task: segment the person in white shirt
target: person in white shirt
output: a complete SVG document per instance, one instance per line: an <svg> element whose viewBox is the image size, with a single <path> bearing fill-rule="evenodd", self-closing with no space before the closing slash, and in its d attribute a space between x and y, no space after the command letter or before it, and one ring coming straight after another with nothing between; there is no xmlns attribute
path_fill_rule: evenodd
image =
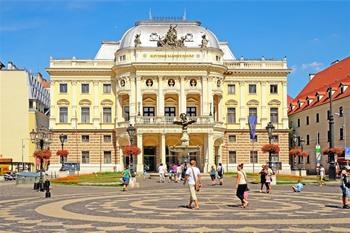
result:
<svg viewBox="0 0 350 233"><path fill-rule="evenodd" d="M165 177L166 169L163 165L162 162L158 168L159 175L160 179L160 183L164 183L165 181Z"/></svg>
<svg viewBox="0 0 350 233"><path fill-rule="evenodd" d="M321 187L324 183L325 185L324 179L325 173L325 169L321 163L319 170L320 175L320 179L319 183L320 181L320 185Z"/></svg>
<svg viewBox="0 0 350 233"><path fill-rule="evenodd" d="M201 185L201 181L200 172L199 168L196 167L196 162L195 160L191 160L190 164L191 166L187 168L185 177L183 185L184 183L184 186L187 182L189 187L190 193L190 201L188 205L185 207L192 209L192 203L194 203L194 207L195 209L199 209L199 202L196 195L196 192L197 190L198 192ZM196 190L196 185L198 189Z"/></svg>

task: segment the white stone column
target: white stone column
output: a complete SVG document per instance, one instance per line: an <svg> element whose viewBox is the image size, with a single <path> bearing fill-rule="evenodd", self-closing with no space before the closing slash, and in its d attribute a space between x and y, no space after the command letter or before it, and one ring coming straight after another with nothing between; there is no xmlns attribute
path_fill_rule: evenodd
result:
<svg viewBox="0 0 350 233"><path fill-rule="evenodd" d="M139 155L137 155L137 161L136 170L137 174L143 174L144 167L143 160L143 137L141 133L138 133L137 136L137 145L140 150L141 151Z"/></svg>
<svg viewBox="0 0 350 233"><path fill-rule="evenodd" d="M55 81L51 81L50 96L50 109L51 113L49 121L49 128L51 129L55 127L56 122L59 122L59 111L58 107L56 110L56 107L57 99L54 99L54 97L56 97L54 93L55 93L55 88L60 88L59 87L59 83ZM57 87L56 86L57 84Z"/></svg>
<svg viewBox="0 0 350 233"><path fill-rule="evenodd" d="M164 116L164 102L163 85L163 78L164 77L160 76L158 78L158 88L157 105L157 114L155 115L162 117Z"/></svg>
<svg viewBox="0 0 350 233"><path fill-rule="evenodd" d="M167 167L166 164L166 151L165 138L165 134L161 134L160 147L161 163L163 163L164 166Z"/></svg>
<svg viewBox="0 0 350 233"><path fill-rule="evenodd" d="M202 87L201 104L201 112L198 114L201 116L208 116L209 114L209 110L208 112L209 106L209 101L208 84L208 76L202 76Z"/></svg>
<svg viewBox="0 0 350 233"><path fill-rule="evenodd" d="M288 117L287 113L288 111L287 94L288 96L287 89L287 82L282 82L282 92L280 96L282 96L282 98L281 109L279 108L279 122L283 122L283 129L288 129L289 126L288 121ZM281 113L280 115L281 111L282 109L282 115ZM280 120L280 119L283 120L281 121ZM280 116L281 115L281 117Z"/></svg>
<svg viewBox="0 0 350 233"><path fill-rule="evenodd" d="M78 106L77 99L77 83L78 82L74 81L72 83L72 108L71 117L72 121L71 124L72 128L76 129L77 127L77 120L78 122L77 115L78 115L77 112L78 111L77 106ZM80 109L79 110L80 112Z"/></svg>
<svg viewBox="0 0 350 233"><path fill-rule="evenodd" d="M241 82L239 83L240 97L240 110L239 117L240 115L239 121L241 130L242 129L246 129L247 117L249 113L246 110L246 102L245 95L248 91L249 90L244 90L245 87L246 89L245 82Z"/></svg>
<svg viewBox="0 0 350 233"><path fill-rule="evenodd" d="M265 82L261 82L261 103L260 108L261 106L260 113L261 119L259 120L258 118L258 122L261 122L261 127L264 129L269 121L270 121L269 116L269 110L267 107L267 84L269 83Z"/></svg>
<svg viewBox="0 0 350 233"><path fill-rule="evenodd" d="M205 160L204 167L203 171L205 172L209 172L211 165L213 165L215 164L214 147L213 140L213 136L210 132L207 137L207 140L204 141L204 158Z"/></svg>
<svg viewBox="0 0 350 233"><path fill-rule="evenodd" d="M186 102L185 85L185 78L186 77L182 76L180 78L180 98L179 96L180 106L179 113L178 115L182 113L186 113Z"/></svg>
<svg viewBox="0 0 350 233"><path fill-rule="evenodd" d="M223 116L222 111L223 113L224 105L223 96L220 96L219 99L218 110L217 108L218 114L218 121L220 122L224 122Z"/></svg>
<svg viewBox="0 0 350 233"><path fill-rule="evenodd" d="M143 99L141 87L142 83L141 78L141 76L136 76L136 110L135 114L142 116L143 114L143 102L142 104Z"/></svg>
<svg viewBox="0 0 350 233"><path fill-rule="evenodd" d="M93 84L93 95L94 99L93 106L93 124L95 129L100 128L100 123L102 123L102 119L100 119L101 115L100 117L99 100L99 83L98 81L94 81Z"/></svg>
<svg viewBox="0 0 350 233"><path fill-rule="evenodd" d="M136 76L132 75L129 77L130 87L129 104L129 111L130 119L130 123L133 124L135 123L136 109L136 90L136 86L135 77Z"/></svg>

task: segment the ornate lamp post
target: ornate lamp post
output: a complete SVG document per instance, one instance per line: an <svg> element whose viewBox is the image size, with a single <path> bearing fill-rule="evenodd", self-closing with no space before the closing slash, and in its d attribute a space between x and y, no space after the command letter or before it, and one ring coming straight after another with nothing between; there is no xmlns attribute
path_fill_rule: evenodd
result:
<svg viewBox="0 0 350 233"><path fill-rule="evenodd" d="M329 103L330 105L328 118L329 122L329 148L333 148L334 146L334 119L332 111L332 87L329 87L327 91L328 92L329 100L330 100ZM331 180L335 180L336 178L336 173L335 160L334 151L333 153L330 149L328 154L329 158L329 179Z"/></svg>
<svg viewBox="0 0 350 233"><path fill-rule="evenodd" d="M65 135L61 134L60 134L59 138L61 143L61 148L62 152L64 148L64 144L66 140L66 139ZM63 168L64 162L64 156L61 156L61 161L62 167L61 170Z"/></svg>
<svg viewBox="0 0 350 233"><path fill-rule="evenodd" d="M37 148L40 148L41 152L44 148L45 144L49 145L51 141L51 138L52 134L49 130L41 128L42 129L37 129L37 131L34 131L34 128L30 133L30 137L31 141L37 145ZM44 158L42 157L40 157L40 170L39 189L40 191L44 191L43 178L43 162Z"/></svg>
<svg viewBox="0 0 350 233"><path fill-rule="evenodd" d="M301 166L301 170L305 170L305 162L304 157L302 154L301 157L302 160L301 163L302 161ZM305 141L301 136L299 141L300 143L302 153L303 151L303 146L305 142Z"/></svg>
<svg viewBox="0 0 350 233"><path fill-rule="evenodd" d="M297 136L295 132L295 130L293 130L292 141L292 147L295 149L296 148L298 144L298 140ZM297 169L297 165L296 156L293 156L292 159L293 159L292 164L292 170L296 170Z"/></svg>
<svg viewBox="0 0 350 233"><path fill-rule="evenodd" d="M273 131L275 128L271 122L270 121L266 127L267 133L268 131L269 144L271 144L272 136ZM268 162L270 169L272 166L272 155L270 150L269 153L269 162Z"/></svg>
<svg viewBox="0 0 350 233"><path fill-rule="evenodd" d="M129 136L130 141L130 145L134 145L134 140L136 129L131 123L126 130ZM134 172L133 156L134 155L130 154L129 159L129 164L130 172L133 176L135 171Z"/></svg>

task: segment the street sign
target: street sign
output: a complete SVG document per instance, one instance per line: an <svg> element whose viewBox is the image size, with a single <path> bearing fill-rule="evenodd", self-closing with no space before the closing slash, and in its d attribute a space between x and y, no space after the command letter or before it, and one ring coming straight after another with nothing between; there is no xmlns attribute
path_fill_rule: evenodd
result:
<svg viewBox="0 0 350 233"><path fill-rule="evenodd" d="M350 147L345 147L345 158L346 160L350 160Z"/></svg>
<svg viewBox="0 0 350 233"><path fill-rule="evenodd" d="M321 148L319 144L317 144L315 148L316 162L318 164L322 163L321 162Z"/></svg>

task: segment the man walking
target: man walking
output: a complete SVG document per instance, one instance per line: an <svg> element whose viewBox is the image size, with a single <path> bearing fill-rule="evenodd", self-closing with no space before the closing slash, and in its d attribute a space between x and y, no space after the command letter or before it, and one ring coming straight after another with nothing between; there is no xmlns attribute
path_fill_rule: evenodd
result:
<svg viewBox="0 0 350 233"><path fill-rule="evenodd" d="M319 171L320 175L320 179L319 183L320 181L320 185L321 187L324 183L325 185L324 179L325 173L325 169L321 163Z"/></svg>
<svg viewBox="0 0 350 233"><path fill-rule="evenodd" d="M190 201L188 205L185 207L192 209L192 203L194 203L194 207L195 209L199 209L199 203L196 195L196 191L199 191L201 184L200 170L196 167L196 162L195 160L191 160L190 162L190 166L187 168L185 177L183 185L184 183L184 186L187 182L189 187L190 193Z"/></svg>
<svg viewBox="0 0 350 233"><path fill-rule="evenodd" d="M162 163L161 163L159 167L158 168L159 175L160 179L160 183L164 183L165 181L165 176L166 170Z"/></svg>
<svg viewBox="0 0 350 233"><path fill-rule="evenodd" d="M217 168L217 172L220 186L221 185L223 185L223 181L224 169L221 162L220 164L219 162L219 166Z"/></svg>
<svg viewBox="0 0 350 233"><path fill-rule="evenodd" d="M350 198L350 166L346 166L344 170L342 171L341 176L341 186L340 186L342 190L342 196L343 208L346 209L350 209L350 207L347 203L347 199Z"/></svg>

